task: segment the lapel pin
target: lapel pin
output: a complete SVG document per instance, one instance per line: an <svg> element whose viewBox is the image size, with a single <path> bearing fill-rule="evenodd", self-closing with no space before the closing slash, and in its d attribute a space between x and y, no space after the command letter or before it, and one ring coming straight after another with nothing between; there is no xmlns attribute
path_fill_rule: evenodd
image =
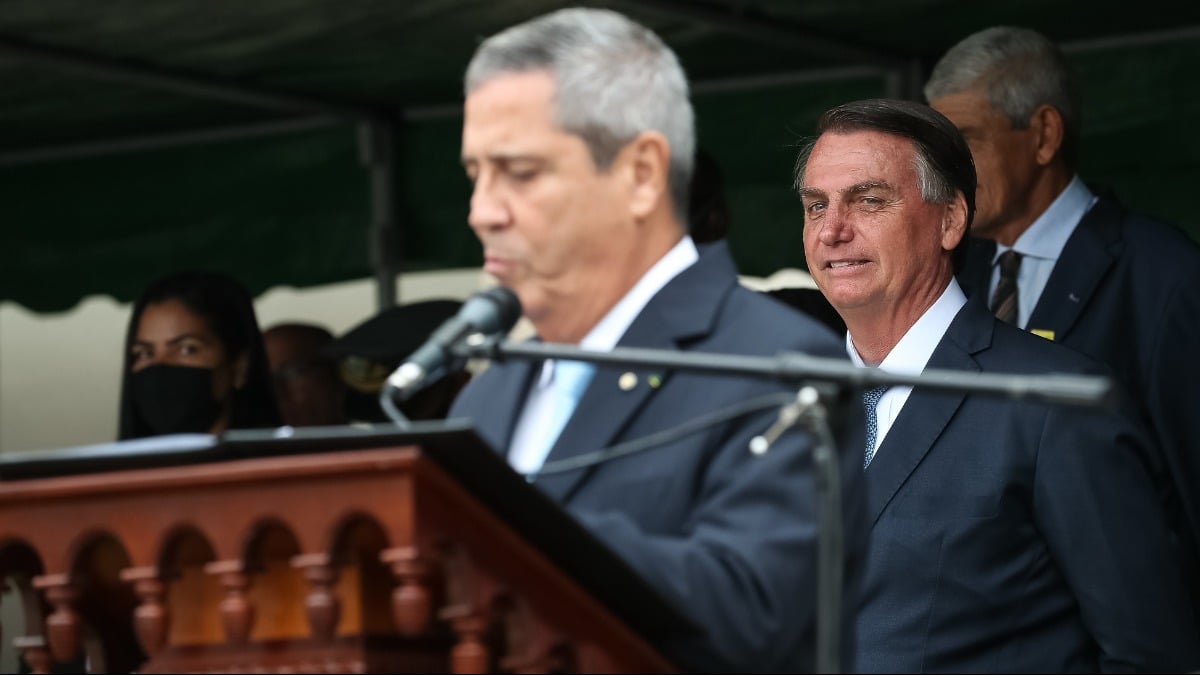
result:
<svg viewBox="0 0 1200 675"><path fill-rule="evenodd" d="M623 391L629 391L636 387L637 383L637 377L635 373L631 372L625 372L618 378L618 386Z"/></svg>
<svg viewBox="0 0 1200 675"><path fill-rule="evenodd" d="M663 380L661 374L652 374L647 377L647 382L649 386L653 389L659 388L662 384Z"/></svg>

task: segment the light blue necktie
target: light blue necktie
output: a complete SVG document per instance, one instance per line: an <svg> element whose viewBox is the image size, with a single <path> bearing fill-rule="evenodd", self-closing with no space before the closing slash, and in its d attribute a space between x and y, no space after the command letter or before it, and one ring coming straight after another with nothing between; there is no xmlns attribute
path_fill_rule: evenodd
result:
<svg viewBox="0 0 1200 675"><path fill-rule="evenodd" d="M884 386L879 386L864 391L862 395L866 418L866 440L864 462L863 466L864 470L869 466L875 453L878 430L877 405L888 388Z"/></svg>
<svg viewBox="0 0 1200 675"><path fill-rule="evenodd" d="M551 412L547 418L545 428L540 436L543 445L539 467L544 462L571 416L594 374L595 369L593 365L587 362L559 360L554 363L552 380L550 384Z"/></svg>

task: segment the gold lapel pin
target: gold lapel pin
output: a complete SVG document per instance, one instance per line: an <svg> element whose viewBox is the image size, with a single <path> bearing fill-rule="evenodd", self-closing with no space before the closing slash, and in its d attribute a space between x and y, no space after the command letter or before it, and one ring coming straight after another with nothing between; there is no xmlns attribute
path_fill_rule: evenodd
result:
<svg viewBox="0 0 1200 675"><path fill-rule="evenodd" d="M663 380L661 374L652 374L647 377L647 382L649 386L653 389L659 388L662 384Z"/></svg>
<svg viewBox="0 0 1200 675"><path fill-rule="evenodd" d="M637 386L638 379L636 374L632 372L625 372L618 378L618 386L623 391L629 391L633 389Z"/></svg>

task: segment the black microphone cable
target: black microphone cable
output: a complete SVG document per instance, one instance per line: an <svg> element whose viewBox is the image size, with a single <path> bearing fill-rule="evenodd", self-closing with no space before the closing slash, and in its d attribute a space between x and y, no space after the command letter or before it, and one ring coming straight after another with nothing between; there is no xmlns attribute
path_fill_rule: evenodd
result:
<svg viewBox="0 0 1200 675"><path fill-rule="evenodd" d="M379 403L383 411L390 420L400 428L407 428L411 426L411 422L402 412L396 403L395 398L397 390L385 384L381 389L379 395Z"/></svg>

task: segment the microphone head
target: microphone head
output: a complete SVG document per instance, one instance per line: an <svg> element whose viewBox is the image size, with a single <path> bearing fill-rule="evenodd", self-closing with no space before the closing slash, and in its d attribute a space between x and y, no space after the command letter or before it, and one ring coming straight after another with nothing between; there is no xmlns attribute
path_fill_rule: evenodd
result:
<svg viewBox="0 0 1200 675"><path fill-rule="evenodd" d="M512 290L503 286L496 286L476 294L466 301L459 315L477 328L479 332L491 335L500 333L505 334L509 332L520 317L522 312L519 300Z"/></svg>

